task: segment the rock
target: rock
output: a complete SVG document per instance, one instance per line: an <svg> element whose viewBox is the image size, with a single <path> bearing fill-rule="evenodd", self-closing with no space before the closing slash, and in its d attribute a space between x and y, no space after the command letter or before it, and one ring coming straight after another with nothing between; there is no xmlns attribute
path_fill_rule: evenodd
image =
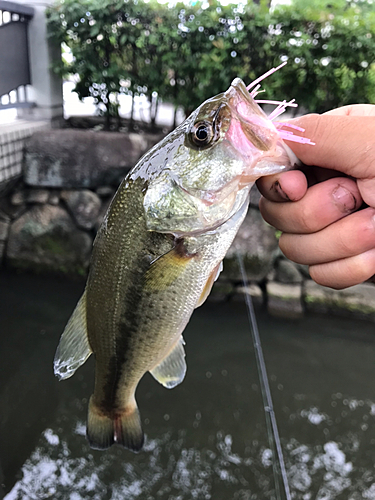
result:
<svg viewBox="0 0 375 500"><path fill-rule="evenodd" d="M110 185L117 186L128 171L147 150L152 144L151 138L138 134L125 134L113 132L97 132L67 129L63 130L36 131L25 143L25 160L24 177L25 183L31 186L39 186L65 188L96 188L102 185ZM153 136L155 144L161 136Z"/></svg>
<svg viewBox="0 0 375 500"><path fill-rule="evenodd" d="M294 319L300 318L303 316L302 295L302 286L299 284L282 284L274 282L269 282L266 287L267 295L267 305L268 311L272 316Z"/></svg>
<svg viewBox="0 0 375 500"><path fill-rule="evenodd" d="M19 191L16 191L11 197L11 204L14 206L20 206L25 204L27 199L27 192L26 192L23 190Z"/></svg>
<svg viewBox="0 0 375 500"><path fill-rule="evenodd" d="M11 218L7 213L3 211L1 207L0 208L0 220L4 222L10 223L12 219Z"/></svg>
<svg viewBox="0 0 375 500"><path fill-rule="evenodd" d="M277 240L275 234L275 230L263 220L258 210L250 207L247 215L233 243L229 249L224 262L224 266L223 277L237 281L242 281L242 278L238 263L237 251L241 254L245 265L248 281L255 281L259 282L265 278L272 267L278 246Z"/></svg>
<svg viewBox="0 0 375 500"><path fill-rule="evenodd" d="M233 300L238 301L244 301L244 295L248 295L251 296L254 305L259 306L263 305L263 294L261 288L257 284L253 283L246 286L246 287L242 286L236 287L235 291L235 295L233 296Z"/></svg>
<svg viewBox="0 0 375 500"><path fill-rule="evenodd" d="M76 228L70 216L63 208L49 205L36 205L11 224L6 255L7 262L14 267L28 269L35 271L49 271L67 274L74 274L85 275L88 266L92 243L91 237L86 233Z"/></svg>
<svg viewBox="0 0 375 500"><path fill-rule="evenodd" d="M309 271L309 266L307 265L299 264L295 264L295 265L303 277L304 277L311 280L311 277Z"/></svg>
<svg viewBox="0 0 375 500"><path fill-rule="evenodd" d="M334 313L343 316L354 316L363 319L375 320L375 286L370 284L361 284L353 286L343 290L335 290L318 285L314 281L310 280L305 282L304 286L303 297L307 311L323 313Z"/></svg>
<svg viewBox="0 0 375 500"><path fill-rule="evenodd" d="M3 221L5 217L7 220L13 220L19 217L23 213L24 213L27 207L25 202L17 205L12 204L12 197L6 196L0 197L0 217Z"/></svg>
<svg viewBox="0 0 375 500"><path fill-rule="evenodd" d="M78 190L76 191L63 191L61 194L61 199L64 200L69 210L77 224L80 228L88 230L94 227L100 211L101 205L101 201L98 195L89 190Z"/></svg>
<svg viewBox="0 0 375 500"><path fill-rule="evenodd" d="M250 192L250 206L251 206L255 208L259 208L259 203L261 196L261 195L256 185L257 184L254 184Z"/></svg>
<svg viewBox="0 0 375 500"><path fill-rule="evenodd" d="M96 220L94 227L97 232L99 228L103 221L105 215L112 200L111 198L108 199L103 201Z"/></svg>
<svg viewBox="0 0 375 500"><path fill-rule="evenodd" d="M7 240L10 223L10 221L8 220L4 220L0 219L0 241L3 242Z"/></svg>
<svg viewBox="0 0 375 500"><path fill-rule="evenodd" d="M278 260L276 264L275 275L275 280L282 283L300 283L304 280L298 269L297 265L289 260L283 258Z"/></svg>
<svg viewBox="0 0 375 500"><path fill-rule="evenodd" d="M58 190L52 190L49 192L49 196L48 203L55 206L59 204L60 200L60 191Z"/></svg>
<svg viewBox="0 0 375 500"><path fill-rule="evenodd" d="M30 203L42 204L47 203L47 202L49 198L49 194L48 190L40 189L33 189L28 192L27 198L27 202Z"/></svg>
<svg viewBox="0 0 375 500"><path fill-rule="evenodd" d="M4 241L0 241L0 264L1 264L4 258L5 254L5 250L6 246Z"/></svg>
<svg viewBox="0 0 375 500"><path fill-rule="evenodd" d="M96 189L96 193L99 197L104 198L112 197L110 198L112 198L115 193L115 189L109 186L101 186Z"/></svg>

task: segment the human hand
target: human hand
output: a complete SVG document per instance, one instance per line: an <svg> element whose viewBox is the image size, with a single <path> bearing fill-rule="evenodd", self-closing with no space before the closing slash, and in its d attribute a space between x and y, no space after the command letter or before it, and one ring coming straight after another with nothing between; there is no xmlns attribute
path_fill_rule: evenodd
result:
<svg viewBox="0 0 375 500"><path fill-rule="evenodd" d="M282 232L279 243L284 254L294 262L310 265L310 275L317 283L339 289L363 282L375 274L375 105L354 105L340 108L321 115L306 115L291 122L305 129L304 135L317 144L313 146L292 143L287 143L306 166L300 171L290 171L258 180L258 186L264 197L260 200L260 210L265 220ZM358 211L364 201L369 207Z"/></svg>

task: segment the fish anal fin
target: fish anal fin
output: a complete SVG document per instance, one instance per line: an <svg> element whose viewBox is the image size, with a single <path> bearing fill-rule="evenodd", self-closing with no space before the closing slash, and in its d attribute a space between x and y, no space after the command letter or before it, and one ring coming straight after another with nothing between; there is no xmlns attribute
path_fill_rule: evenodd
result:
<svg viewBox="0 0 375 500"><path fill-rule="evenodd" d="M185 376L187 369L185 359L185 353L183 345L184 341L181 335L177 342L172 349L162 361L152 370L150 372L157 381L165 387L169 389L173 388L182 382Z"/></svg>
<svg viewBox="0 0 375 500"><path fill-rule="evenodd" d="M145 273L145 291L154 292L165 290L172 285L186 269L186 267L195 256L195 254L190 254L185 250L182 238L171 250L156 259Z"/></svg>
<svg viewBox="0 0 375 500"><path fill-rule="evenodd" d="M57 348L54 360L54 374L61 380L71 377L80 366L85 362L92 352L89 343L87 335L86 308L86 292L84 292L68 322L61 336L59 344Z"/></svg>
<svg viewBox="0 0 375 500"><path fill-rule="evenodd" d="M210 275L206 283L199 299L195 307L196 308L200 307L205 301L210 293L212 289L214 282L218 279L219 275L223 268L223 265L221 261L213 270Z"/></svg>
<svg viewBox="0 0 375 500"><path fill-rule="evenodd" d="M136 404L127 406L121 411L117 411L110 415L103 413L95 404L91 396L89 404L87 424L87 438L91 448L101 450L107 449L114 444L118 444L134 452L138 452L142 449L144 442L144 436L141 424L139 411Z"/></svg>

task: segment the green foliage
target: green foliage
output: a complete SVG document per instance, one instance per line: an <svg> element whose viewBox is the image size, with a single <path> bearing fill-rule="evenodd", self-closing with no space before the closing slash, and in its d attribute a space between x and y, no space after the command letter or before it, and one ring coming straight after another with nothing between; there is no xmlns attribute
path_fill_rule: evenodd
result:
<svg viewBox="0 0 375 500"><path fill-rule="evenodd" d="M151 99L154 91L160 97L182 107L187 114L205 99L228 88L232 79L238 76L249 82L287 58L288 65L263 83L269 98L288 99L294 96L298 103L310 111L321 112L336 106L357 102L375 102L375 14L365 0L353 2L346 0L294 0L291 4L269 12L264 1L257 4L250 2L245 6L235 4L224 6L214 0L193 5L178 4L172 7L142 0L62 0L48 11L49 35L58 43L66 43L73 55L73 62L56 61L55 70L62 74L71 73L79 75L76 90L80 98L92 96L108 116L117 114L119 94L143 92Z"/></svg>

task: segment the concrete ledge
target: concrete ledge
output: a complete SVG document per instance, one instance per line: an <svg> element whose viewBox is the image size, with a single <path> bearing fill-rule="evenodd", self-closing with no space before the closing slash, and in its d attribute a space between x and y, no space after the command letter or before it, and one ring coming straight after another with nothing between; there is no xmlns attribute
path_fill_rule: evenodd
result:
<svg viewBox="0 0 375 500"><path fill-rule="evenodd" d="M302 288L301 284L283 284L275 282L269 282L266 287L268 300L267 307L269 313L274 316L279 317L296 319L303 317L302 292Z"/></svg>
<svg viewBox="0 0 375 500"><path fill-rule="evenodd" d="M160 136L133 134L127 134L112 132L97 132L81 130L68 129L64 130L52 130L41 133L36 133L27 141L25 149L25 158L24 181L30 186L60 188L66 189L97 188L104 185L112 185L117 187L128 171L151 146L160 140Z"/></svg>
<svg viewBox="0 0 375 500"><path fill-rule="evenodd" d="M333 313L345 316L354 316L363 319L375 320L375 286L370 284L362 284L353 286L343 290L335 290L323 287L312 281L305 281L303 289L303 297L307 311L323 313Z"/></svg>
<svg viewBox="0 0 375 500"><path fill-rule="evenodd" d="M235 295L233 296L233 300L244 300L244 295L248 295L251 296L254 305L259 306L263 305L264 298L263 297L263 293L260 287L256 283L252 283L245 287L241 285L235 289Z"/></svg>

